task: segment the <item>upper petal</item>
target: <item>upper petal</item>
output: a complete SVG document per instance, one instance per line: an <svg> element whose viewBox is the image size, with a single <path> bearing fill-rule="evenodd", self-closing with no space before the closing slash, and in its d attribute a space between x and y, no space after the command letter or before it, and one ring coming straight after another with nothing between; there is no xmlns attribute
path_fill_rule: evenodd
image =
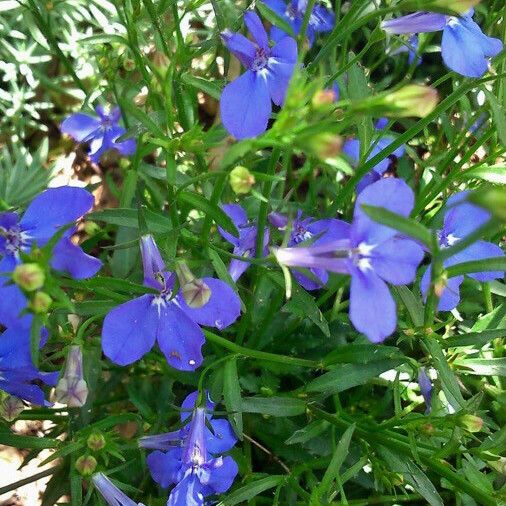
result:
<svg viewBox="0 0 506 506"><path fill-rule="evenodd" d="M101 125L100 119L83 113L77 113L70 116L63 121L61 125L61 131L69 135L79 142L88 140L92 133L96 131Z"/></svg>
<svg viewBox="0 0 506 506"><path fill-rule="evenodd" d="M255 58L256 52L255 45L248 39L244 35L226 30L221 35L222 39L229 50L241 62L244 67L249 68Z"/></svg>
<svg viewBox="0 0 506 506"><path fill-rule="evenodd" d="M389 227L380 224L368 217L362 209L363 204L384 208L392 212L405 217L409 216L414 204L414 194L412 190L403 180L395 178L382 179L368 186L361 192L357 198L354 211L354 219L351 232L353 245L356 245L364 241L371 245L378 244L397 234L397 231Z"/></svg>
<svg viewBox="0 0 506 506"><path fill-rule="evenodd" d="M261 72L253 72L249 70L225 87L220 98L220 106L222 122L227 131L237 139L241 139L255 137L265 132L272 111L271 100L265 76Z"/></svg>
<svg viewBox="0 0 506 506"><path fill-rule="evenodd" d="M267 69L266 79L271 99L276 105L281 106L284 101L291 77L292 77L295 65L290 63L284 63L274 58L270 58Z"/></svg>
<svg viewBox="0 0 506 506"><path fill-rule="evenodd" d="M446 16L442 14L423 12L417 12L415 13L381 22L381 27L387 32L393 34L398 34L430 32L442 30L445 26L446 22Z"/></svg>
<svg viewBox="0 0 506 506"><path fill-rule="evenodd" d="M214 327L222 329L227 327L237 320L240 314L240 310L241 306L239 297L235 292L227 283L215 278L205 277L203 281L211 291L211 295L208 302L200 308L190 308L186 303L181 293L178 296L178 302L182 310L195 322L201 325Z"/></svg>
<svg viewBox="0 0 506 506"><path fill-rule="evenodd" d="M266 50L270 49L269 48L268 41L268 37L264 27L258 15L254 11L248 10L244 15L244 20L247 27L249 31L257 42L258 46Z"/></svg>
<svg viewBox="0 0 506 506"><path fill-rule="evenodd" d="M286 16L286 11L287 7L285 2L281 0L263 0L261 1L277 14L281 17L285 18Z"/></svg>
<svg viewBox="0 0 506 506"><path fill-rule="evenodd" d="M385 282L378 277L374 272L370 271L364 273L356 269L352 275L350 291L350 319L356 329L365 334L370 341L374 343L378 343L383 341L394 332L397 324L396 305Z"/></svg>
<svg viewBox="0 0 506 506"><path fill-rule="evenodd" d="M503 42L499 39L488 36L484 34L478 24L472 20L471 16L462 16L459 20L462 26L471 32L475 34L475 43L479 44L485 56L490 57L496 56L503 48Z"/></svg>
<svg viewBox="0 0 506 506"><path fill-rule="evenodd" d="M237 204L222 204L220 207L227 215L232 221L238 230L245 226L248 222L247 214L241 206ZM234 236L220 227L218 227L218 231L223 238L229 242L234 245L238 245L240 239Z"/></svg>
<svg viewBox="0 0 506 506"><path fill-rule="evenodd" d="M489 242L480 240L451 257L451 265L491 258L504 256L503 250L498 246ZM493 271L491 272L481 272L469 274L470 277L481 282L487 282L504 276L504 272L500 271Z"/></svg>
<svg viewBox="0 0 506 506"><path fill-rule="evenodd" d="M206 440L207 450L212 454L220 454L228 451L236 445L237 439L231 425L227 419L214 419L209 422L212 428L212 432L206 428Z"/></svg>
<svg viewBox="0 0 506 506"><path fill-rule="evenodd" d="M42 246L63 226L74 222L92 208L94 199L92 194L82 188L67 186L53 188L49 188L37 196L28 207L20 222L21 228L27 231L31 238L37 242L38 246Z"/></svg>
<svg viewBox="0 0 506 506"><path fill-rule="evenodd" d="M113 362L119 365L128 365L138 360L153 348L156 337L159 316L153 304L154 297L150 295L144 295L113 308L107 315L104 320L102 334L102 346L104 354Z"/></svg>
<svg viewBox="0 0 506 506"><path fill-rule="evenodd" d="M170 366L176 369L186 371L193 371L199 367L203 360L201 349L205 341L204 334L198 325L181 309L173 302L169 302L164 306L160 306L160 316L157 331L157 339L159 347L164 354Z"/></svg>
<svg viewBox="0 0 506 506"><path fill-rule="evenodd" d="M285 63L289 63L296 64L298 56L297 45L295 40L289 36L285 36L272 48L271 52L271 56L280 62Z"/></svg>

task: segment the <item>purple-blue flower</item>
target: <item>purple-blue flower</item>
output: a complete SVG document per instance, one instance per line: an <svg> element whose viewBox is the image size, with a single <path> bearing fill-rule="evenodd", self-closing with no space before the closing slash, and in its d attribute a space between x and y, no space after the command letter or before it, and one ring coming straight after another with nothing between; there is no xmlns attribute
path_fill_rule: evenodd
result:
<svg viewBox="0 0 506 506"><path fill-rule="evenodd" d="M43 247L63 226L73 223L89 211L93 205L93 196L82 188L64 186L45 190L32 201L21 218L14 212L0 213L0 323L7 327L15 326L22 310L26 307L27 301L21 290L15 284L7 284L10 280L6 273L12 272L21 261L20 252L29 253L34 246ZM77 228L72 227L65 231L53 249L51 265L55 270L64 271L74 278L79 279L91 277L101 268L101 261L87 254L78 246L72 242L71 237Z"/></svg>
<svg viewBox="0 0 506 506"><path fill-rule="evenodd" d="M490 212L465 200L469 192L465 191L456 194L449 198L446 205L447 210L444 217L443 226L437 233L439 241L439 246L443 249L454 245L486 223L491 217ZM490 242L479 240L444 261L444 267L449 267L461 263L495 257L501 257L505 255L500 247ZM461 275L447 279L445 286L440 294L438 310L443 311L449 311L455 308L460 300L460 287L465 277ZM481 282L487 282L504 276L503 272L496 271L492 272L481 272L469 274L471 278ZM421 286L422 294L426 297L430 286L431 266L429 266L424 273L421 280Z"/></svg>
<svg viewBox="0 0 506 506"><path fill-rule="evenodd" d="M386 148L395 141L395 137L388 134L383 134L382 130L386 127L388 120L385 118L381 118L376 123L375 127L378 133L378 139L374 141L374 144L367 158L368 161ZM387 157L374 166L372 170L363 177L355 187L358 194L367 186L381 179L382 175L387 171L392 161L390 157ZM354 167L357 167L360 161L360 141L357 139L348 139L343 146L343 151L350 159ZM401 145L390 155L399 158L403 156L405 152L405 146Z"/></svg>
<svg viewBox="0 0 506 506"><path fill-rule="evenodd" d="M37 405L44 406L51 405L45 400L43 389L34 381L41 381L48 385L54 386L58 378L58 372L50 373L41 373L34 365L31 357L30 344L30 337L31 317L25 316L16 326L6 329L0 336L0 389L14 396Z"/></svg>
<svg viewBox="0 0 506 506"><path fill-rule="evenodd" d="M234 204L225 204L220 207L230 218L236 227L239 233L239 237L237 238L220 227L218 229L223 238L234 246L233 253L234 255L247 258L250 257L254 258L256 251L257 225L249 222L245 211L240 205ZM228 270L233 280L237 281L250 265L249 263L238 259L232 259L229 266ZM264 230L264 247L263 256L268 254L267 246L269 241L269 231L266 227Z"/></svg>
<svg viewBox="0 0 506 506"><path fill-rule="evenodd" d="M327 271L351 275L350 300L350 319L357 330L365 334L369 340L376 343L381 342L395 331L397 319L395 302L388 288L387 283L398 285L411 283L415 278L417 268L424 256L423 250L415 241L399 236L395 230L375 222L365 214L362 208L364 204L381 207L405 217L409 216L414 204L414 193L403 180L390 178L378 181L365 188L357 198L352 225L338 220L342 235L345 239L330 242L320 246L281 248L274 251L278 262L287 266L323 269Z"/></svg>
<svg viewBox="0 0 506 506"><path fill-rule="evenodd" d="M294 34L298 35L302 27L304 17L307 7L308 0L289 0L287 5L283 0L262 0L267 6L277 14L288 22L292 28ZM335 15L331 10L321 5L315 5L310 16L306 34L311 45L313 44L317 34L331 31L334 27L335 21ZM286 33L274 25L271 30L271 39L278 42Z"/></svg>
<svg viewBox="0 0 506 506"><path fill-rule="evenodd" d="M77 113L73 114L64 120L61 125L61 131L69 135L79 143L90 143L89 155L92 162L98 163L102 154L109 150L113 149L117 151L122 155L130 155L134 153L136 148L136 143L135 139L128 139L122 142L115 141L127 131L119 125L121 114L120 109L116 107L109 111L100 105L95 108L98 117L83 113Z"/></svg>
<svg viewBox="0 0 506 506"><path fill-rule="evenodd" d="M244 16L245 23L254 39L254 43L239 33L224 31L221 35L226 46L239 60L246 69L245 73L226 86L223 90L220 101L221 118L224 126L229 133L238 139L258 136L265 131L272 111L272 102L279 106L283 104L288 86L297 62L297 44L292 38L285 36L270 48L267 34L258 15L252 11L247 11Z"/></svg>
<svg viewBox="0 0 506 506"><path fill-rule="evenodd" d="M102 345L105 355L113 362L120 365L128 365L138 360L151 350L156 341L171 366L179 370L192 371L198 368L203 360L201 349L206 339L199 325L211 326L221 329L231 325L240 315L240 300L230 286L218 279L205 277L200 280L211 293L207 303L199 307L189 307L181 291L174 293L176 275L167 271L154 239L151 235L146 235L141 238L141 249L144 272L144 285L156 290L157 294L147 294L120 305L109 312L104 321L102 335Z"/></svg>
<svg viewBox="0 0 506 506"><path fill-rule="evenodd" d="M137 503L132 500L109 480L105 475L101 473L93 474L92 481L98 491L102 496L109 506L144 506L144 503Z"/></svg>
<svg viewBox="0 0 506 506"><path fill-rule="evenodd" d="M433 387L432 388L432 383L425 370L425 368L421 367L418 374L418 382L421 393L424 399L425 405L426 407L425 414L430 414L431 410L432 391Z"/></svg>
<svg viewBox="0 0 506 506"><path fill-rule="evenodd" d="M319 246L330 242L339 240L347 237L339 220L333 219L326 219L316 220L311 217L302 218L302 211L299 210L291 225L290 236L287 246L292 247L296 246L305 242L313 240L311 246ZM308 290L315 290L320 288L327 283L328 277L327 270L314 268L309 270L313 276L310 277L296 270L292 272L294 277L301 286ZM270 213L269 218L271 224L280 230L285 230L288 224L288 220L287 216L277 213Z"/></svg>
<svg viewBox="0 0 506 506"><path fill-rule="evenodd" d="M486 36L472 18L475 10L471 9L466 13L458 17L435 13L419 12L382 22L382 28L389 33L398 34L443 31L441 51L444 62L451 69L458 73L467 77L482 77L488 69L489 58L496 56L503 48L502 40Z"/></svg>
<svg viewBox="0 0 506 506"><path fill-rule="evenodd" d="M231 486L239 469L231 456L222 457L221 454L230 450L237 441L229 422L224 419L213 419L212 414L214 403L207 397L206 407L195 405L199 394L195 392L187 396L182 405L181 422L190 422L178 431L142 438L139 443L142 448L156 450L148 456L147 463L154 480L163 488L175 485L169 496L167 506L203 506L206 497L226 492Z"/></svg>

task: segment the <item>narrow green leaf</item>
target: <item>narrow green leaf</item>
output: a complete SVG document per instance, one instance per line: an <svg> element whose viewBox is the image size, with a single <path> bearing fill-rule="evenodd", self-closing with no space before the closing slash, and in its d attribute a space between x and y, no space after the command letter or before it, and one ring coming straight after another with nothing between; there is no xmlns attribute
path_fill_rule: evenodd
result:
<svg viewBox="0 0 506 506"><path fill-rule="evenodd" d="M118 209L107 209L87 214L87 218L96 221L100 221L115 225L138 229L138 209L116 208ZM145 210L144 214L149 231L155 233L165 233L173 229L172 224L168 216L149 210Z"/></svg>
<svg viewBox="0 0 506 506"><path fill-rule="evenodd" d="M399 231L408 236L418 240L430 248L432 243L432 235L429 229L428 229L418 222L410 218L406 218L381 207L371 206L363 204L362 208L367 215L372 219L377 222Z"/></svg>
<svg viewBox="0 0 506 506"><path fill-rule="evenodd" d="M181 76L181 81L185 84L205 93L218 100L220 99L221 95L222 88L224 83L218 84L219 82L215 81L211 81L198 77L191 75L193 74L185 73Z"/></svg>
<svg viewBox="0 0 506 506"><path fill-rule="evenodd" d="M455 360L455 365L462 369L462 372L475 375L492 376L506 376L506 358L493 358L487 359L474 358L470 359Z"/></svg>
<svg viewBox="0 0 506 506"><path fill-rule="evenodd" d="M365 364L376 361L393 358L403 358L398 348L391 346L368 344L346 344L338 347L327 355L323 360L323 364L326 366L338 363L346 363Z"/></svg>
<svg viewBox="0 0 506 506"><path fill-rule="evenodd" d="M233 357L225 363L224 372L224 381L223 392L225 405L229 413L229 419L238 437L242 439L243 426L242 415L242 406L241 391L237 371L237 359Z"/></svg>
<svg viewBox="0 0 506 506"><path fill-rule="evenodd" d="M498 257L466 262L448 267L446 271L449 278L461 275L474 273L498 271L506 271L506 255L501 257Z"/></svg>
<svg viewBox="0 0 506 506"><path fill-rule="evenodd" d="M26 436L14 434L7 432L0 432L0 444L17 448L32 449L39 449L58 448L61 442L57 440L44 437Z"/></svg>
<svg viewBox="0 0 506 506"><path fill-rule="evenodd" d="M285 480L285 476L274 475L261 479L257 479L233 492L225 499L218 504L218 506L233 506L250 500L265 491L273 488L279 485Z"/></svg>
<svg viewBox="0 0 506 506"><path fill-rule="evenodd" d="M203 196L192 192L183 191L177 195L177 199L191 206L209 216L222 228L236 237L238 237L238 232L234 224L227 214L219 207L213 204Z"/></svg>
<svg viewBox="0 0 506 506"><path fill-rule="evenodd" d="M407 309L414 326L421 327L424 323L424 306L421 297L414 294L407 286L403 285L399 285L397 286L393 286L392 288L398 295Z"/></svg>
<svg viewBox="0 0 506 506"><path fill-rule="evenodd" d="M242 399L242 412L256 413L274 416L277 417L287 417L300 415L305 413L306 404L303 400L289 397L248 397Z"/></svg>
<svg viewBox="0 0 506 506"><path fill-rule="evenodd" d="M327 430L329 426L328 422L324 420L315 420L303 428L296 431L285 441L285 444L291 445L292 444L302 444L307 442L313 439L321 434Z"/></svg>
<svg viewBox="0 0 506 506"><path fill-rule="evenodd" d="M485 87L481 87L484 92L490 105L492 115L499 139L502 145L506 145L506 114L503 108L498 101L495 95L489 91Z"/></svg>
<svg viewBox="0 0 506 506"><path fill-rule="evenodd" d="M506 329L492 329L479 332L474 332L453 336L445 339L440 342L443 348L459 347L468 346L472 346L476 349L479 349L496 338L501 338L506 336Z"/></svg>

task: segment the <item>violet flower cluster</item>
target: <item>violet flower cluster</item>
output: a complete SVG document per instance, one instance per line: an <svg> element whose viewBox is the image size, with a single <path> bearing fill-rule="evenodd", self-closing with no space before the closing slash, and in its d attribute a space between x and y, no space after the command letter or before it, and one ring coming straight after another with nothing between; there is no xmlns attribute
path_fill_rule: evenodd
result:
<svg viewBox="0 0 506 506"><path fill-rule="evenodd" d="M154 480L164 488L175 485L170 493L167 506L203 506L206 497L226 492L231 486L238 472L238 466L231 456L221 455L233 448L237 440L229 422L224 419L213 419L212 412L215 405L207 395L206 406L196 406L199 392L193 392L182 402L181 422L185 424L180 430L159 435L143 437L139 442L141 447L150 450L156 450L148 456L147 463Z"/></svg>

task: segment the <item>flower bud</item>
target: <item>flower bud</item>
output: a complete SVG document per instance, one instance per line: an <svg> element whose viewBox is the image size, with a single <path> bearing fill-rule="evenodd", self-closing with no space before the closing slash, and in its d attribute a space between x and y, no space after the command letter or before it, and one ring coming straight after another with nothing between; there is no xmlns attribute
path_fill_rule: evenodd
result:
<svg viewBox="0 0 506 506"><path fill-rule="evenodd" d="M407 117L411 116L420 117L424 117L434 110L439 100L438 92L429 86L412 84L405 86L398 90L387 94L383 98L384 104L392 108L392 115L396 117Z"/></svg>
<svg viewBox="0 0 506 506"><path fill-rule="evenodd" d="M472 433L480 432L483 426L483 422L482 418L478 417L479 416L467 414L460 417L459 421L459 425L468 431Z"/></svg>
<svg viewBox="0 0 506 506"><path fill-rule="evenodd" d="M64 374L56 386L55 391L56 401L60 403L65 404L69 407L82 407L86 402L88 394L88 387L86 382L83 377L82 356L82 351L80 346L73 345L70 348L67 358L66 366Z"/></svg>
<svg viewBox="0 0 506 506"><path fill-rule="evenodd" d="M434 0L430 6L431 7L436 7L446 9L460 13L463 13L467 11L471 8L478 4L481 0Z"/></svg>
<svg viewBox="0 0 506 506"><path fill-rule="evenodd" d="M9 422L15 420L25 407L21 399L14 396L9 396L3 400L0 406L0 416Z"/></svg>
<svg viewBox="0 0 506 506"><path fill-rule="evenodd" d="M143 86L138 94L134 97L133 101L136 106L141 107L145 105L149 92L147 87Z"/></svg>
<svg viewBox="0 0 506 506"><path fill-rule="evenodd" d="M105 439L103 435L99 433L93 433L88 437L87 441L87 445L91 450L96 451L103 449L106 443Z"/></svg>
<svg viewBox="0 0 506 506"><path fill-rule="evenodd" d="M237 194L248 194L255 182L255 178L249 171L246 167L240 166L236 166L230 173L230 184L233 191Z"/></svg>
<svg viewBox="0 0 506 506"><path fill-rule="evenodd" d="M45 279L45 274L41 267L35 263L20 264L16 267L12 275L13 281L22 289L29 292L39 289L44 285Z"/></svg>
<svg viewBox="0 0 506 506"><path fill-rule="evenodd" d="M78 472L83 476L88 477L86 476L91 476L94 472L97 466L97 460L93 456L89 455L83 455L76 460L75 467Z"/></svg>
<svg viewBox="0 0 506 506"><path fill-rule="evenodd" d="M211 290L207 284L203 280L196 278L184 262L181 262L176 265L176 273L178 277L183 297L185 301L190 308L199 308L204 306L209 300L211 296Z"/></svg>
<svg viewBox="0 0 506 506"><path fill-rule="evenodd" d="M52 304L52 300L50 296L44 292L38 291L40 292L36 292L33 298L30 303L30 306L33 311L38 314L46 314Z"/></svg>
<svg viewBox="0 0 506 506"><path fill-rule="evenodd" d="M312 100L312 105L314 109L319 109L331 104L335 102L337 98L336 92L332 89L326 89L322 90L319 90L313 95Z"/></svg>
<svg viewBox="0 0 506 506"><path fill-rule="evenodd" d="M324 160L336 157L341 151L343 142L341 136L327 132L316 135L309 141L309 148L319 159Z"/></svg>

